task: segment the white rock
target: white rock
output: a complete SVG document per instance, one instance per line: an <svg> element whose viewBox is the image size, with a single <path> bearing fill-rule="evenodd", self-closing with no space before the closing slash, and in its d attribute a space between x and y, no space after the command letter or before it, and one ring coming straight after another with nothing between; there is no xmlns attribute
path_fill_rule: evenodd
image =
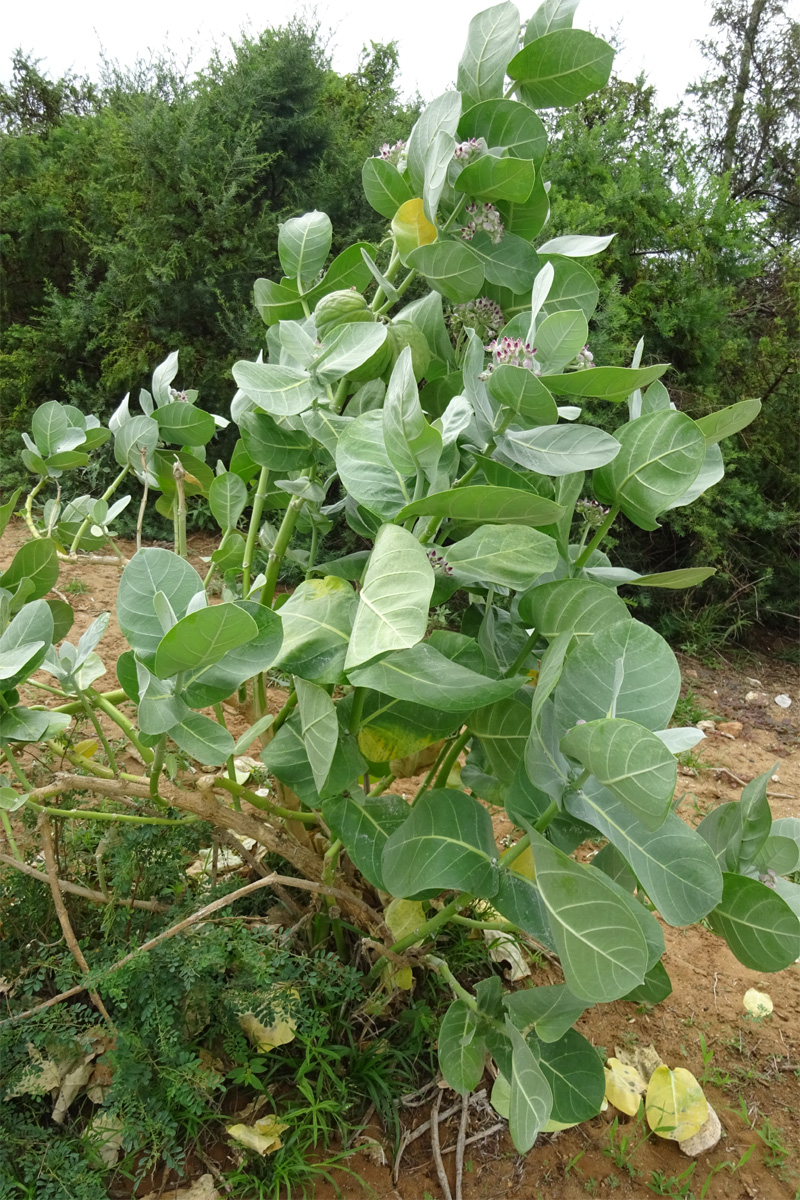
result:
<svg viewBox="0 0 800 1200"><path fill-rule="evenodd" d="M746 703L758 706L765 706L768 702L768 698L767 694L761 691L750 691L746 694L745 699Z"/></svg>
<svg viewBox="0 0 800 1200"><path fill-rule="evenodd" d="M760 1018L770 1015L773 1011L773 1001L769 994L761 992L754 988L750 988L745 993L743 999L743 1005L746 1011L755 1017Z"/></svg>
<svg viewBox="0 0 800 1200"><path fill-rule="evenodd" d="M780 694L775 697L775 703L783 709L788 709L792 703L791 697L786 694Z"/></svg>
<svg viewBox="0 0 800 1200"><path fill-rule="evenodd" d="M709 1102L708 1107L708 1117L705 1123L694 1136L678 1143L682 1152L688 1156L695 1157L713 1148L719 1142L722 1131L721 1124L715 1111Z"/></svg>

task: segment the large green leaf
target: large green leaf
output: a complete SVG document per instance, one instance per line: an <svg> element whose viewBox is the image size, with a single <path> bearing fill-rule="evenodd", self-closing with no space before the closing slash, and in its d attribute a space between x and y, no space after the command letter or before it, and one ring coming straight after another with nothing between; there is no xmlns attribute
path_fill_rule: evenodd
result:
<svg viewBox="0 0 800 1200"><path fill-rule="evenodd" d="M70 430L69 421L62 405L55 401L49 401L37 407L32 415L31 432L38 451L45 458L61 449L73 448L62 445ZM79 444L84 438L80 437L73 445Z"/></svg>
<svg viewBox="0 0 800 1200"><path fill-rule="evenodd" d="M616 234L595 236L577 235L568 235L551 239L541 245L540 250L541 255L556 254L572 258L577 257L589 257L601 252L606 249Z"/></svg>
<svg viewBox="0 0 800 1200"><path fill-rule="evenodd" d="M529 587L538 576L553 570L558 562L558 551L555 541L545 534L525 526L484 524L462 540L444 548L443 553L447 563L452 569L453 577L460 583L484 582L520 590Z"/></svg>
<svg viewBox="0 0 800 1200"><path fill-rule="evenodd" d="M154 606L154 597L161 591L166 597L178 619L185 616L190 600L203 590L202 580L196 571L182 558L170 551L154 547L140 549L127 564L122 574L117 595L117 617L120 628L133 649L144 659L153 658L163 637Z"/></svg>
<svg viewBox="0 0 800 1200"><path fill-rule="evenodd" d="M470 20L466 45L458 66L457 87L466 102L472 104L501 97L503 92L507 63L519 46L519 14L513 3L506 2L498 4L479 13Z"/></svg>
<svg viewBox="0 0 800 1200"><path fill-rule="evenodd" d="M620 506L627 517L642 529L657 529L656 517L667 509L691 484L701 469L705 455L705 442L694 421L681 412L671 410L651 414L628 423L617 431L621 449L614 461L594 475L594 488L599 499Z"/></svg>
<svg viewBox="0 0 800 1200"><path fill-rule="evenodd" d="M246 611L232 603L209 606L188 614L177 622L161 639L155 654L154 672L161 678L168 678L180 672L190 671L202 665L210 665L219 661L227 653L253 639L259 631L256 623Z"/></svg>
<svg viewBox="0 0 800 1200"><path fill-rule="evenodd" d="M500 158L492 154L486 154L471 162L459 175L456 184L457 190L484 202L506 201L523 204L528 200L533 190L536 174L535 164L532 160L515 157Z"/></svg>
<svg viewBox="0 0 800 1200"><path fill-rule="evenodd" d="M487 382L488 391L494 399L539 426L555 425L558 420L558 410L552 395L533 372L526 369L508 364L501 364L494 369Z"/></svg>
<svg viewBox="0 0 800 1200"><path fill-rule="evenodd" d="M504 1006L514 1024L526 1037L533 1031L542 1043L557 1043L572 1027L586 1009L586 1003L572 994L564 984L532 986L507 994L504 999Z"/></svg>
<svg viewBox="0 0 800 1200"><path fill-rule="evenodd" d="M533 493L510 488L479 485L435 493L406 505L397 515L402 519L413 516L449 517L464 521L499 524L517 524L538 527L554 523L562 515L563 509L552 501Z"/></svg>
<svg viewBox="0 0 800 1200"><path fill-rule="evenodd" d="M578 638L583 638L613 623L631 617L628 608L613 590L601 584L579 579L567 579L536 585L519 598L519 617L526 625L535 627L541 635L551 640L559 634L569 632Z"/></svg>
<svg viewBox="0 0 800 1200"><path fill-rule="evenodd" d="M433 481L442 452L442 434L427 422L421 407L418 389L412 366L412 350L406 345L399 356L390 377L383 408L383 430L386 452L399 476L412 476L420 469L429 480Z"/></svg>
<svg viewBox="0 0 800 1200"><path fill-rule="evenodd" d="M59 570L56 544L50 538L41 538L24 544L15 554L10 565L0 576L0 587L11 591L24 580L29 582L25 598L27 603L42 598L54 587L58 580ZM15 606L12 599L12 612Z"/></svg>
<svg viewBox="0 0 800 1200"><path fill-rule="evenodd" d="M580 0L545 0L535 11L528 23L524 35L524 41L525 45L557 29L568 29L572 27L574 12Z"/></svg>
<svg viewBox="0 0 800 1200"><path fill-rule="evenodd" d="M408 264L424 276L429 286L454 303L464 303L478 295L484 278L484 273L481 261L468 245L461 241L437 241L427 245L420 245L406 256Z"/></svg>
<svg viewBox="0 0 800 1200"><path fill-rule="evenodd" d="M550 1117L553 1099L550 1087L531 1049L513 1024L506 1018L506 1029L512 1044L512 1067L508 1116L510 1133L516 1150L524 1155L534 1144L539 1132Z"/></svg>
<svg viewBox="0 0 800 1200"><path fill-rule="evenodd" d="M596 631L592 637L582 640L567 659L555 696L556 715L559 728L569 728L579 720L590 721L607 716L615 702L615 716L636 722L650 730L661 730L667 726L679 694L681 679L678 664L668 644L653 629L635 620L626 619Z"/></svg>
<svg viewBox="0 0 800 1200"><path fill-rule="evenodd" d="M434 573L424 548L410 532L397 525L384 525L378 532L364 578L345 662L348 671L382 654L412 646L422 639L427 628L429 605L434 583Z"/></svg>
<svg viewBox="0 0 800 1200"><path fill-rule="evenodd" d="M587 319L583 311L579 309L569 310L565 309L549 314L537 325L535 337L537 360L546 372L557 372L573 360L588 340L588 326Z"/></svg>
<svg viewBox="0 0 800 1200"><path fill-rule="evenodd" d="M303 740L317 790L322 791L331 768L338 741L339 726L334 703L327 691L297 675L294 681L297 694Z"/></svg>
<svg viewBox="0 0 800 1200"><path fill-rule="evenodd" d="M323 343L323 348L313 367L315 376L320 383L328 384L339 380L363 364L375 354L386 341L387 327L379 323L356 322L344 324L335 328L330 335L330 340Z"/></svg>
<svg viewBox="0 0 800 1200"><path fill-rule="evenodd" d="M423 794L412 809L405 823L391 835L383 849L382 872L387 889L396 897L413 898L420 893L455 888L488 898L494 896L498 886L497 852L490 814L480 802L462 792L436 789Z"/></svg>
<svg viewBox="0 0 800 1200"><path fill-rule="evenodd" d="M547 108L572 106L606 85L610 74L615 51L607 43L585 31L563 28L554 30L528 43L508 64L507 72L510 78L525 87L521 94L526 102L533 108Z"/></svg>
<svg viewBox="0 0 800 1200"><path fill-rule="evenodd" d="M196 446L205 445L213 436L216 428L213 416L191 404L179 401L174 401L155 410L154 417L159 429L162 441L183 446Z"/></svg>
<svg viewBox="0 0 800 1200"><path fill-rule="evenodd" d="M0 690L9 691L14 685L9 681L29 673L25 668L37 658L39 651L45 648L45 641L40 640L23 643L11 649L4 650L0 647L0 684L6 685Z"/></svg>
<svg viewBox="0 0 800 1200"><path fill-rule="evenodd" d="M752 422L761 410L761 401L757 399L747 399L702 417L696 421L696 425L703 435L707 445L715 444L724 438L734 435Z"/></svg>
<svg viewBox="0 0 800 1200"><path fill-rule="evenodd" d="M266 412L243 412L238 421L241 431L243 444L249 456L255 464L273 471L295 471L311 461L312 443L310 436L304 430L293 430L279 424Z"/></svg>
<svg viewBox="0 0 800 1200"><path fill-rule="evenodd" d="M22 490L21 486L12 493L9 499L4 504L0 505L0 539L12 515Z"/></svg>
<svg viewBox="0 0 800 1200"><path fill-rule="evenodd" d="M572 259L562 256L548 256L546 260L554 267L554 278L542 311L547 315L555 312L581 310L588 322L595 310L599 295L599 290L590 272L584 267Z"/></svg>
<svg viewBox="0 0 800 1200"><path fill-rule="evenodd" d="M220 661L210 664L203 663L185 675L183 695L189 705L198 708L219 702L231 695L243 683L259 672L267 670L274 662L280 649L282 640L282 627L280 617L271 610L253 601L236 601L234 606L246 612L258 627L256 636L238 647L227 652Z"/></svg>
<svg viewBox="0 0 800 1200"><path fill-rule="evenodd" d="M150 417L141 414L126 421L114 433L114 459L122 466L130 466L140 475L142 467L141 451L145 451L145 461L148 466L152 465L153 455L161 435L157 421Z"/></svg>
<svg viewBox="0 0 800 1200"><path fill-rule="evenodd" d="M237 524L247 504L247 487L239 476L233 472L227 471L215 477L208 491L208 503L213 516L223 530L233 529Z"/></svg>
<svg viewBox="0 0 800 1200"><path fill-rule="evenodd" d="M233 752L234 740L230 733L222 725L200 713L188 713L180 723L168 730L169 737L191 758L205 765L218 765L224 763Z"/></svg>
<svg viewBox="0 0 800 1200"><path fill-rule="evenodd" d="M722 877L712 850L703 838L672 812L657 831L648 831L629 811L623 803L599 785L591 781L580 792L567 794L565 802L569 812L597 828L622 854L658 911L668 924L678 926L691 924L703 918L718 902L722 893Z"/></svg>
<svg viewBox="0 0 800 1200"><path fill-rule="evenodd" d="M299 713L294 713L262 751L260 757L271 773L300 797L304 804L319 809L322 800L354 790L357 779L367 768L364 760L358 751L354 738L347 734L337 711L340 722L339 739L328 776L321 794L316 786L303 739Z"/></svg>
<svg viewBox="0 0 800 1200"><path fill-rule="evenodd" d="M341 434L336 450L336 464L342 484L357 503L384 519L392 519L409 502L413 489L409 489L405 478L395 468L386 449L383 431L384 417L380 410L359 415Z"/></svg>
<svg viewBox="0 0 800 1200"><path fill-rule="evenodd" d="M38 648L32 656L26 656L23 665L13 671L6 671L2 691L8 692L29 675L41 664L54 637L54 619L47 600L39 599L24 605L12 619L0 637L0 655L11 655L24 646L38 643Z"/></svg>
<svg viewBox="0 0 800 1200"><path fill-rule="evenodd" d="M355 592L348 582L332 575L319 579L311 579L300 584L279 611L283 627L283 642L277 664L288 672L319 684L336 684L344 681L344 664L358 602Z"/></svg>
<svg viewBox="0 0 800 1200"><path fill-rule="evenodd" d="M275 417L296 415L310 407L317 395L317 388L307 373L279 365L241 360L232 365L232 373L237 385L258 407Z"/></svg>
<svg viewBox="0 0 800 1200"><path fill-rule="evenodd" d="M19 705L7 712L0 712L0 746L4 746L10 742L22 744L36 743L48 738L55 737L70 725L71 717L67 714L32 709Z"/></svg>
<svg viewBox="0 0 800 1200"><path fill-rule="evenodd" d="M407 182L393 164L377 157L367 158L362 169L362 182L368 203L381 215L388 220L392 219L401 205L413 198L413 194Z"/></svg>
<svg viewBox="0 0 800 1200"><path fill-rule="evenodd" d="M332 833L341 840L349 857L360 872L373 886L383 891L387 890L382 874L381 863L383 849L387 840L405 821L409 814L408 803L401 797L388 793L381 796L361 801L351 795L339 795L325 801L322 807L323 816Z"/></svg>
<svg viewBox="0 0 800 1200"><path fill-rule="evenodd" d="M599 467L612 461L619 452L620 444L613 436L595 427L579 425L560 424L527 430L512 428L497 439L498 449L513 461L529 470L548 476L562 476Z"/></svg>
<svg viewBox="0 0 800 1200"><path fill-rule="evenodd" d="M462 115L458 128L458 136L464 139L483 137L490 148L502 148L511 156L540 163L544 156L547 144L547 135L541 119L527 107L509 99L494 99L475 104Z"/></svg>
<svg viewBox="0 0 800 1200"><path fill-rule="evenodd" d="M457 714L464 714L472 708L477 700L489 704L513 695L525 681L521 678L494 680L450 660L428 643L424 642L389 655L375 663L348 671L350 681L358 686L364 686L398 699Z"/></svg>
<svg viewBox="0 0 800 1200"><path fill-rule="evenodd" d="M683 507L691 504L724 477L725 472L723 456L718 444L706 445L705 457L699 472L689 487L668 505L668 509Z"/></svg>
<svg viewBox="0 0 800 1200"><path fill-rule="evenodd" d="M278 241L278 252L282 268L286 276L299 280L304 284L313 281L322 269L330 250L333 232L330 218L323 212L313 211L279 224Z"/></svg>
<svg viewBox="0 0 800 1200"><path fill-rule="evenodd" d="M622 401L635 389L644 387L662 375L668 368L668 364L656 364L643 368L607 367L598 367L562 374L542 376L542 381L554 394L577 397L590 397L615 401Z"/></svg>
<svg viewBox="0 0 800 1200"><path fill-rule="evenodd" d="M549 950L555 949L545 909L537 886L523 876L509 870L501 870L499 888L492 900L492 906L504 917Z"/></svg>
<svg viewBox="0 0 800 1200"><path fill-rule="evenodd" d="M409 137L407 148L407 170L415 196L421 196L424 182L425 161L431 144L439 130L455 135L460 117L462 101L459 92L450 90L435 98L423 111L414 126Z"/></svg>
<svg viewBox="0 0 800 1200"><path fill-rule="evenodd" d="M182 697L176 694L174 681L164 681L155 676L138 658L135 663L139 696L138 713L138 722L141 732L149 736L159 736L179 724L190 715L189 707Z"/></svg>
<svg viewBox="0 0 800 1200"><path fill-rule="evenodd" d="M589 578L616 586L624 585L662 588L676 590L698 585L716 573L716 568L708 567L685 568L642 575L626 568L606 567L587 567L583 571Z"/></svg>
<svg viewBox="0 0 800 1200"><path fill-rule="evenodd" d="M670 808L677 779L677 764L674 756L654 733L631 721L614 718L605 718L576 725L561 738L560 748L564 753L575 759L630 810L648 830L657 830L663 823Z"/></svg>
<svg viewBox="0 0 800 1200"><path fill-rule="evenodd" d="M480 1031L481 1020L478 1014L462 1000L455 1000L448 1009L441 1023L438 1036L438 1060L443 1076L451 1088L459 1094L467 1095L479 1085L484 1070L486 1054L486 1043Z"/></svg>
<svg viewBox="0 0 800 1200"><path fill-rule="evenodd" d="M748 968L761 972L777 972L792 964L800 955L800 918L777 892L758 880L737 874L723 873L723 888L721 901L708 915L708 922L713 931L723 937L736 958Z"/></svg>
<svg viewBox="0 0 800 1200"><path fill-rule="evenodd" d="M549 219L550 210L549 193L544 184L541 173L538 169L533 188L527 200L521 203L502 201L497 204L505 229L527 241L533 242ZM488 291L500 304L505 314L509 317L530 308L530 297L524 295L515 297L509 289L495 285L489 285Z"/></svg>
<svg viewBox="0 0 800 1200"><path fill-rule="evenodd" d="M627 905L600 874L572 860L533 831L531 839L536 869L536 881L545 906L567 986L574 995L590 1003L609 1002L622 996L642 982L647 968L647 946L640 927Z"/></svg>
<svg viewBox="0 0 800 1200"><path fill-rule="evenodd" d="M483 269L486 280L492 283L508 287L517 292L523 292L531 287L539 267L539 258L529 242L511 232L505 232L499 243L494 243L487 233L478 231L468 244L472 253L476 255Z"/></svg>
<svg viewBox="0 0 800 1200"><path fill-rule="evenodd" d="M557 1041L541 1041L538 1046L540 1068L551 1089L553 1100L550 1120L570 1125L589 1120L601 1110L605 1092L605 1074L602 1061L596 1049L576 1030L570 1029Z"/></svg>
<svg viewBox="0 0 800 1200"><path fill-rule="evenodd" d="M478 709L468 716L467 724L472 734L480 739L492 771L501 781L510 781L522 757L529 734L531 719L529 706L515 699L508 699Z"/></svg>
<svg viewBox="0 0 800 1200"><path fill-rule="evenodd" d="M336 290L352 287L360 291L368 286L372 275L362 260L362 248L373 256L376 250L370 243L360 242L350 246L335 258L320 282L305 292L306 303L312 310L319 298ZM296 283L289 279L283 279L279 284L261 277L254 282L254 303L265 324L270 325L282 320L296 320L304 318L304 311Z"/></svg>

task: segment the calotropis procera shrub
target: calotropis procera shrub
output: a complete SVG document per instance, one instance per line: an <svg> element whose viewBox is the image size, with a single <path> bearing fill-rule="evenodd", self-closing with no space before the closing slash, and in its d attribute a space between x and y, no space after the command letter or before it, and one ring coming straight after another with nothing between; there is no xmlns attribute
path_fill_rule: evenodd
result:
<svg viewBox="0 0 800 1200"><path fill-rule="evenodd" d="M25 510L33 537L0 576L0 737L12 775L1 795L3 807L43 806L15 754L24 743L57 739L75 712L113 719L149 765L149 790L120 773L108 742L106 775L93 788L127 786L145 821L203 819L261 841L318 886L335 886L346 916L392 946L392 969L379 957L368 981L390 987L404 950L432 946L412 961L440 972L456 995L438 1036L442 1073L459 1092L476 1087L489 1054L500 1071L494 1097L521 1152L548 1126L576 1123L598 1112L604 1093L602 1061L572 1025L588 1006L624 998L656 1004L670 993L661 926L706 921L748 968L777 972L800 956L800 888L786 879L800 860L799 823L772 820L763 776L692 829L673 811L677 759L703 736L697 729L668 729L679 690L678 664L664 639L633 617L618 588L690 588L711 572L696 569L641 576L609 561L601 542L618 519L655 531L662 513L693 500L723 476L720 440L747 425L760 406L749 400L695 422L671 404L663 364L619 366L596 364L586 342L598 291L580 260L601 252L614 235L547 237L546 134L536 109L574 104L607 83L613 50L593 35L572 28L573 0L546 0L524 29L511 2L474 17L454 89L427 106L404 143L381 148L362 169L366 196L389 223L383 243L351 245L328 264L333 229L323 211L286 221L278 236L283 279L256 281L255 301L267 327L265 355L237 363L231 415L240 432L229 464L206 465L206 446L219 422L172 388L177 356L159 367L135 417L125 401L110 422L122 475L100 500L49 501L39 516L30 501L45 483L81 466L103 435L70 406L46 403L35 414L25 462L39 477ZM123 567L116 616L131 649L116 664L122 691L100 694L102 617L76 644L54 645L70 628L67 605L44 598L57 579L59 554L97 550L108 541L113 487L130 471L175 521L177 551L143 548ZM505 994L497 976L468 992L436 951L435 934L466 909L476 921L520 931L559 957L565 982ZM185 559L185 505L202 492L223 534L204 581ZM259 739L276 788L266 799L238 783L232 759ZM18 688L40 667L54 675L64 696L58 710L21 706ZM408 776L425 752L436 759L410 804L386 791L397 759ZM363 548L320 562L319 542L337 519L348 524ZM237 743L226 729L222 702L248 692L254 722ZM170 784L161 775L175 747L217 775ZM265 671L291 678L288 700L276 718L265 712ZM496 841L486 803L502 807L522 834L505 850ZM592 404L617 403L621 416L614 437L591 425ZM281 565L288 555L306 574L292 594L275 594ZM430 610L447 602L460 627L431 630ZM389 896L405 901L379 930L373 920ZM587 840L605 843L589 866L573 854ZM223 577L222 603L209 604L207 586L215 572ZM261 808L261 819L237 811L242 795ZM135 725L116 706L126 699L138 706ZM268 552L266 571L254 577L255 550ZM403 306L412 281L424 295ZM308 549L291 547L298 530Z"/></svg>

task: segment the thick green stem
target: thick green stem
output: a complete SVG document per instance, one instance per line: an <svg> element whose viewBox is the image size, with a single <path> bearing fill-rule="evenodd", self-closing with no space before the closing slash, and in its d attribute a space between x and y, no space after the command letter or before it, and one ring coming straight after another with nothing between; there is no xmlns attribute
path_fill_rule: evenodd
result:
<svg viewBox="0 0 800 1200"><path fill-rule="evenodd" d="M11 750L10 746L6 746L3 751L3 757L8 764L17 780L28 791L32 790L31 784L26 777L24 772L16 760Z"/></svg>
<svg viewBox="0 0 800 1200"><path fill-rule="evenodd" d="M500 865L507 868L529 847L531 839L530 835L526 834L504 852L500 857Z"/></svg>
<svg viewBox="0 0 800 1200"><path fill-rule="evenodd" d="M37 812L43 812L48 815L61 818L84 819L111 822L119 822L138 825L164 825L168 826L185 825L195 823L200 819L194 816L190 816L179 819L152 817L144 817L132 814L124 814L91 810L73 810L45 807L29 800L28 805Z"/></svg>
<svg viewBox="0 0 800 1200"><path fill-rule="evenodd" d="M212 560L208 571L203 581L203 586L206 590L216 570L216 565ZM218 548L220 552L224 549L229 539L232 530L228 527L224 532Z"/></svg>
<svg viewBox="0 0 800 1200"><path fill-rule="evenodd" d="M397 775L391 773L378 780L377 782L367 794L367 798L373 798L382 795L394 781Z"/></svg>
<svg viewBox="0 0 800 1200"><path fill-rule="evenodd" d="M574 566L576 569L584 566L607 533L620 511L620 506L615 506L610 509L603 523L597 530L594 536L575 561Z"/></svg>
<svg viewBox="0 0 800 1200"><path fill-rule="evenodd" d="M472 735L470 729L465 729L456 739L452 745L443 761L434 785L435 788L446 787L450 773L459 755L466 745Z"/></svg>
<svg viewBox="0 0 800 1200"><path fill-rule="evenodd" d="M184 559L188 558L186 531L187 514L185 492L185 470L180 460L176 457L173 467L173 477L175 481L177 492L177 501L175 509L176 523L176 552Z"/></svg>
<svg viewBox="0 0 800 1200"><path fill-rule="evenodd" d="M232 779L219 778L214 781L214 786L223 789L238 799L244 799L252 805L274 816L286 820L296 821L313 826L319 822L315 814L287 808L277 805L266 797L258 795Z"/></svg>
<svg viewBox="0 0 800 1200"><path fill-rule="evenodd" d="M269 482L269 468L263 467L260 473L252 507L245 548L243 566L242 597L246 598L250 589L251 574L255 544Z"/></svg>
<svg viewBox="0 0 800 1200"><path fill-rule="evenodd" d="M360 728L365 700L367 691L366 687L355 687L353 694L352 704L349 725L349 732L353 737L357 737Z"/></svg>
<svg viewBox="0 0 800 1200"><path fill-rule="evenodd" d="M272 605L277 584L280 567L290 541L301 510L305 502L304 498L295 496L290 502L285 514L269 556L265 580L260 596L260 603L268 607Z"/></svg>
<svg viewBox="0 0 800 1200"><path fill-rule="evenodd" d="M423 962L443 978L449 986L456 997L465 1003L475 1013L480 1012L482 1022L488 1024L501 1033L506 1034L504 1023L481 1010L474 996L458 981L445 961L437 956L428 954Z"/></svg>
<svg viewBox="0 0 800 1200"><path fill-rule="evenodd" d="M467 199L466 194L462 194L459 200L442 228L443 233L444 232L448 231L452 226L460 214L463 207Z"/></svg>
<svg viewBox="0 0 800 1200"><path fill-rule="evenodd" d="M386 269L383 273L384 278L387 282L391 282L394 278L401 265L399 254L396 245L393 245L390 261ZM371 307L372 311L377 313L381 308L386 296L385 289L379 285L371 303Z"/></svg>
<svg viewBox="0 0 800 1200"><path fill-rule="evenodd" d="M27 497L24 508L25 521L28 528L34 538L39 539L41 536L35 526L32 515L32 508L33 500L44 485L46 478L42 477L34 486Z"/></svg>
<svg viewBox="0 0 800 1200"><path fill-rule="evenodd" d="M312 528L308 562L304 578L308 580L312 575L317 554L319 535L318 525L314 524Z"/></svg>
<svg viewBox="0 0 800 1200"><path fill-rule="evenodd" d="M92 689L88 689L87 694L91 703L101 709L120 729L135 748L146 764L152 763L154 756L153 750L140 741L135 726L124 714L120 712L108 698L109 695L117 695L117 693L101 694ZM126 698L123 691L120 698Z"/></svg>
<svg viewBox="0 0 800 1200"><path fill-rule="evenodd" d="M85 714L89 719L92 724L105 752L109 766L115 776L119 769L114 752L103 730L100 722L92 706L87 697L84 693L79 693L79 697Z"/></svg>
<svg viewBox="0 0 800 1200"><path fill-rule="evenodd" d="M13 856L20 862L23 862L23 857L18 847L14 838L8 814L5 810L0 809L0 820Z"/></svg>
<svg viewBox="0 0 800 1200"><path fill-rule="evenodd" d="M226 764L229 780L236 782L236 770L233 753L231 753L226 760ZM215 703L213 707L217 720L221 727L227 731L223 708L221 703ZM234 799L234 807L237 811L241 809L237 796Z"/></svg>
<svg viewBox="0 0 800 1200"><path fill-rule="evenodd" d="M399 955L412 946L427 939L451 919L460 909L465 907L472 902L473 896L469 893L461 893L431 918L423 923L389 947L393 954ZM382 973L384 955L381 954L373 965L367 978L369 983Z"/></svg>
<svg viewBox="0 0 800 1200"><path fill-rule="evenodd" d="M109 486L100 498L105 501L109 500L113 494L120 485L130 470L130 466L126 465ZM79 528L70 546L69 553L71 556L76 554L78 547L83 536L91 522L91 517L86 517Z"/></svg>
<svg viewBox="0 0 800 1200"><path fill-rule="evenodd" d="M517 657L504 674L504 678L510 677L517 673L522 667L528 658L535 645L539 639L539 634L534 628L528 637L525 644Z"/></svg>
<svg viewBox="0 0 800 1200"><path fill-rule="evenodd" d="M158 789L161 772L163 768L166 752L167 736L165 732L161 737L155 748L153 761L150 768L149 788L151 797L155 800L161 800Z"/></svg>
<svg viewBox="0 0 800 1200"><path fill-rule="evenodd" d="M412 269L406 276L404 280L398 285L395 297L386 301L377 311L377 316L384 316L402 296L410 286L417 275L417 271Z"/></svg>
<svg viewBox="0 0 800 1200"><path fill-rule="evenodd" d="M430 786L441 765L442 761L447 754L453 743L452 739L447 739L442 746L434 762L430 768L412 801L412 807Z"/></svg>
<svg viewBox="0 0 800 1200"><path fill-rule="evenodd" d="M298 699L296 691L293 689L289 694L283 707L276 716L271 728L273 735L280 729L297 705Z"/></svg>

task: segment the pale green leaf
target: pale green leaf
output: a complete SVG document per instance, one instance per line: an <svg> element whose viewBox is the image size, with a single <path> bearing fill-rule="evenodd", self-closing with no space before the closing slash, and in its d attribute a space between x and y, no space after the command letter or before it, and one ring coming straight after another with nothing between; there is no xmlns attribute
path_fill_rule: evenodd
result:
<svg viewBox="0 0 800 1200"><path fill-rule="evenodd" d="M345 669L350 670L382 654L412 646L422 639L427 628L429 604L434 584L434 574L425 550L410 532L397 525L384 525L378 532L359 597L351 641L345 661Z"/></svg>

